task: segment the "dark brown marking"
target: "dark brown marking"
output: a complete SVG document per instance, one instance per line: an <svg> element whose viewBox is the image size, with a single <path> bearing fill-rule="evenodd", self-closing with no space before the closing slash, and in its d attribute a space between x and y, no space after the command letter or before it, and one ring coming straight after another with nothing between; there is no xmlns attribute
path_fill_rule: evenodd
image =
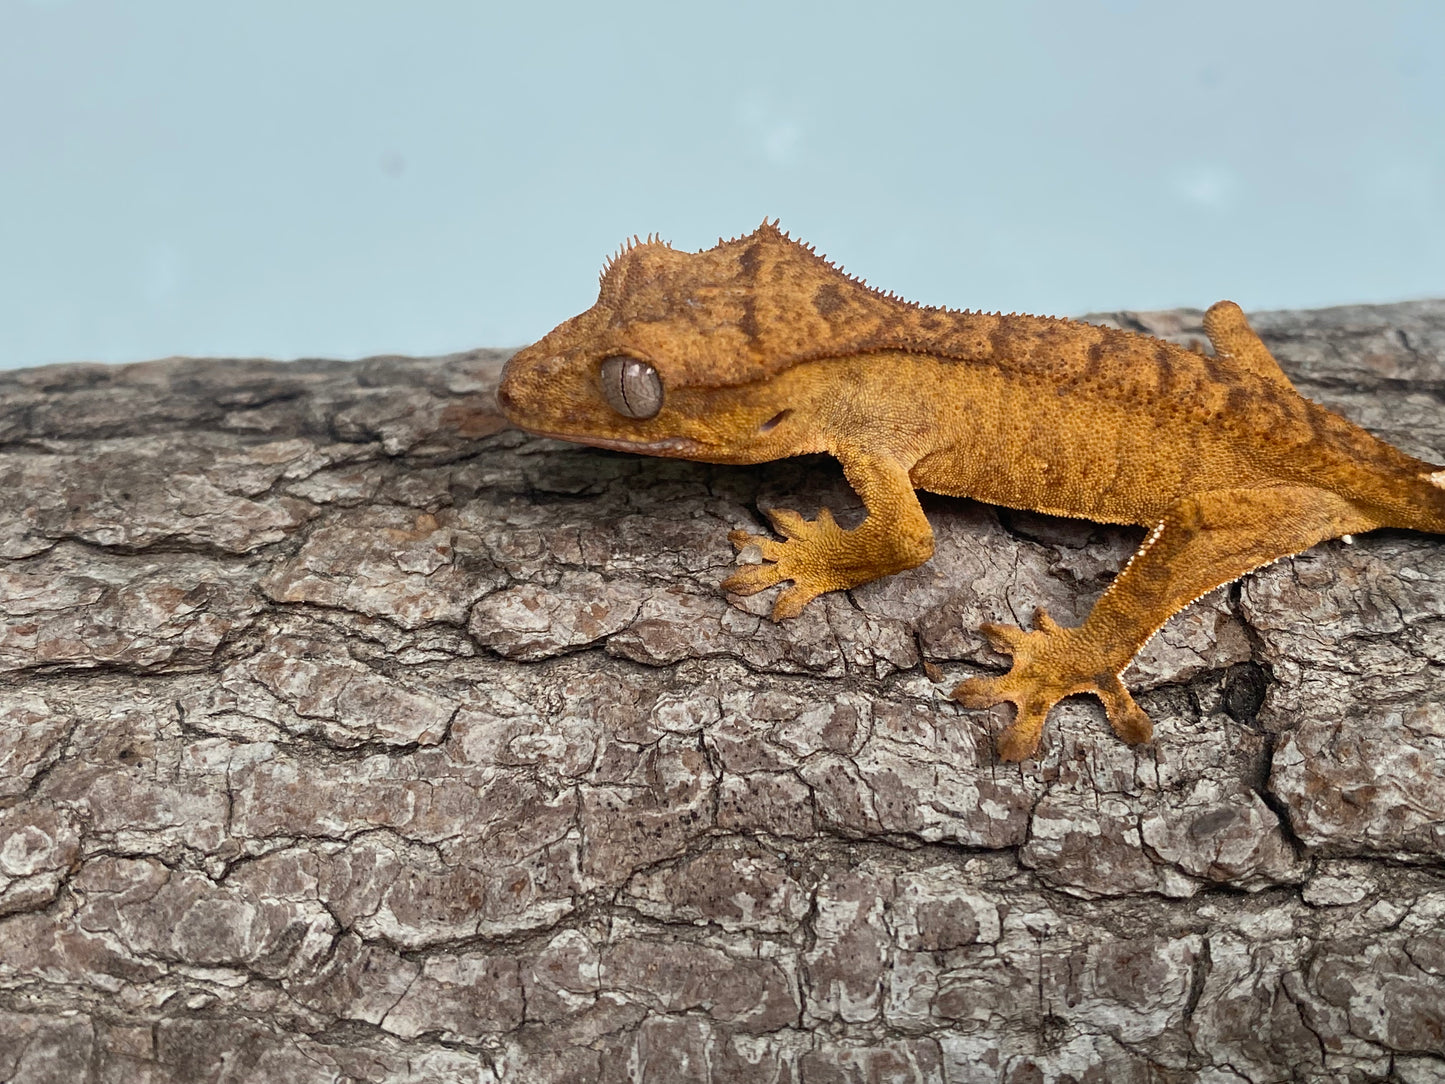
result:
<svg viewBox="0 0 1445 1084"><path fill-rule="evenodd" d="M1073 338L1061 324L1046 324L1034 343L1029 357L1038 371L1061 375L1074 367L1070 362L1077 354Z"/></svg>
<svg viewBox="0 0 1445 1084"><path fill-rule="evenodd" d="M992 356L996 360L1004 360L1021 361L1018 348L1020 346L1019 337L1011 327L1001 321L987 333Z"/></svg>
<svg viewBox="0 0 1445 1084"><path fill-rule="evenodd" d="M1085 360L1067 384L1071 390L1082 384L1090 383L1098 378L1103 367L1104 349L1103 342L1095 341L1089 344L1085 352Z"/></svg>
<svg viewBox="0 0 1445 1084"><path fill-rule="evenodd" d="M759 432L766 433L770 431L783 421L792 412L790 408L785 408L760 426Z"/></svg>
<svg viewBox="0 0 1445 1084"><path fill-rule="evenodd" d="M846 302L838 285L833 283L826 283L818 288L813 295L812 302L816 311L826 319L846 308Z"/></svg>
<svg viewBox="0 0 1445 1084"><path fill-rule="evenodd" d="M739 256L739 266L745 277L750 280L755 278L761 259L761 243L755 242L746 247Z"/></svg>
<svg viewBox="0 0 1445 1084"><path fill-rule="evenodd" d="M759 328L755 310L756 304L754 296L750 293L743 300L743 310L738 322L738 328L750 341L755 340L759 332Z"/></svg>
<svg viewBox="0 0 1445 1084"><path fill-rule="evenodd" d="M1159 342L1154 349L1154 359L1156 366L1158 394L1167 399L1171 399L1180 392L1177 379L1179 375L1175 358L1174 350L1168 343Z"/></svg>
<svg viewBox="0 0 1445 1084"><path fill-rule="evenodd" d="M1217 356L1200 353L1200 357L1209 379L1217 384L1229 384L1234 383L1226 368Z"/></svg>

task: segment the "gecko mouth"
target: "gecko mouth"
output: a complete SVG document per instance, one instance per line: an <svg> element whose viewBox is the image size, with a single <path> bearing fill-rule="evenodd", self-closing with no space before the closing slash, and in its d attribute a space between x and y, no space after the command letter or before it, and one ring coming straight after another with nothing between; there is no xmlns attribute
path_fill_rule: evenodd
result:
<svg viewBox="0 0 1445 1084"><path fill-rule="evenodd" d="M674 437L653 441L636 441L587 436L542 430L527 426L527 431L537 435L611 450L660 456L688 457L705 453L705 446L699 442L688 438Z"/></svg>

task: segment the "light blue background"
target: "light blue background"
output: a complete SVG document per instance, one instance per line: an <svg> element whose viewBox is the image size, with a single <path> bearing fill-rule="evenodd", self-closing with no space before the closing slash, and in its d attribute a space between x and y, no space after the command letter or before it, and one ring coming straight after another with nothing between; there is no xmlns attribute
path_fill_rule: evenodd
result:
<svg viewBox="0 0 1445 1084"><path fill-rule="evenodd" d="M0 0L0 366L184 354L351 357L380 352L432 353L529 341L593 301L599 265L626 234L655 232L692 249L751 229L767 214L873 283L928 303L1064 314L1118 307L1204 306L1227 295L1250 309L1445 296L1445 2L1312 2L754 3L614 3L141 0Z"/></svg>

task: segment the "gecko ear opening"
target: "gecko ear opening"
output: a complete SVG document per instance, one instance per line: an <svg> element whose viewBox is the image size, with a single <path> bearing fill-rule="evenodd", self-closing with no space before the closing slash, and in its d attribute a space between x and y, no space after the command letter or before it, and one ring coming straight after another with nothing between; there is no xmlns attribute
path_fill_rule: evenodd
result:
<svg viewBox="0 0 1445 1084"><path fill-rule="evenodd" d="M640 420L647 420L657 415L663 403L663 389L660 377L654 367L645 362L625 356L614 356L606 359L601 363L600 376L602 390L608 404L621 415Z"/></svg>
<svg viewBox="0 0 1445 1084"><path fill-rule="evenodd" d="M792 412L791 408L785 408L763 423L759 428L759 433L768 433L789 416Z"/></svg>

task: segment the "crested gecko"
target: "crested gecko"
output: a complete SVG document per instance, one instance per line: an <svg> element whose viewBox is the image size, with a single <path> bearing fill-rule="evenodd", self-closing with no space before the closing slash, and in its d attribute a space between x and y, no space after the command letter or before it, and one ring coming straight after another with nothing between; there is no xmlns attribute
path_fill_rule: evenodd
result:
<svg viewBox="0 0 1445 1084"><path fill-rule="evenodd" d="M1132 657L1170 616L1212 589L1318 542L1386 526L1445 533L1445 469L1413 458L1299 394L1234 302L1219 301L1203 317L1212 355L1140 334L1065 319L929 308L871 288L766 221L754 233L693 254L634 237L603 269L597 303L509 359L497 396L510 421L535 433L612 449L726 464L750 464L823 451L836 457L867 510L860 526L843 530L825 508L812 521L781 507L767 513L781 540L735 529L728 537L735 547L757 546L764 563L741 566L721 587L745 596L788 581L771 610L776 621L796 616L814 597L919 566L933 554L933 535L914 490L966 497L1009 507L1149 528L1145 540L1078 627L1061 627L1040 608L1032 630L987 623L979 631L1013 662L1007 674L964 680L952 695L971 709L1011 701L1016 712L996 744L1003 760L1034 755L1051 706L1074 693L1097 695L1116 734L1127 743L1148 742L1153 728L1120 679Z"/></svg>

